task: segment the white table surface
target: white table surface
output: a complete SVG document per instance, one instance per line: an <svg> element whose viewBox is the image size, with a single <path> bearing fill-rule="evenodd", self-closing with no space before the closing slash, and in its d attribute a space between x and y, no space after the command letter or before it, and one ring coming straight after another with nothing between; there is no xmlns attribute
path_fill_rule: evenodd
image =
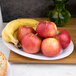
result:
<svg viewBox="0 0 76 76"><path fill-rule="evenodd" d="M62 64L18 64L10 63L12 68L12 71L13 75L11 76L76 76L76 65L72 65ZM6 57L8 61L8 59L10 51L3 43L2 40L1 36L0 39L0 51L2 51Z"/></svg>

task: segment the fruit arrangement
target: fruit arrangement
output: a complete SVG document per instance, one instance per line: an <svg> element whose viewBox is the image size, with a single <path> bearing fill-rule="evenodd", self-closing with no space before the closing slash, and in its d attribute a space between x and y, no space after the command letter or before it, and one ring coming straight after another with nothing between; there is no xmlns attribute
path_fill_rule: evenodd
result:
<svg viewBox="0 0 76 76"><path fill-rule="evenodd" d="M2 37L6 42L10 42L16 45L14 46L17 46L18 42L19 42L17 38L17 31L19 28L20 27L24 25L26 25L30 27L34 27L38 25L37 24L40 22L33 19L29 19L23 18L21 19L17 19L10 22L9 22L3 30L2 33Z"/></svg>
<svg viewBox="0 0 76 76"><path fill-rule="evenodd" d="M54 22L44 21L40 22L33 19L16 19L18 20L14 20L8 23L4 29L3 28L2 34L2 38L7 42L13 43L16 47L19 47L19 45L22 45L20 46L24 51L30 54L35 54L39 52L40 52L44 55L50 57L56 56L59 55L59 54L61 50L62 49L63 49L67 48L70 43L71 39L69 34L66 30L62 29L57 29L56 24Z"/></svg>

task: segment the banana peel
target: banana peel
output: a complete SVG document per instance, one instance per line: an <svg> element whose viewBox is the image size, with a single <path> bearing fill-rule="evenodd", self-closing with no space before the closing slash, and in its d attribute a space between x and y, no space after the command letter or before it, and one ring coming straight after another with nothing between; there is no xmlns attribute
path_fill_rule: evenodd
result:
<svg viewBox="0 0 76 76"><path fill-rule="evenodd" d="M31 27L33 27L36 31L36 27L39 22L39 21L32 19L23 18L21 19L17 19L10 22L6 25L2 32L2 37L4 41L12 43L13 43L16 47L19 42L17 38L17 32L19 28L20 27L24 25Z"/></svg>

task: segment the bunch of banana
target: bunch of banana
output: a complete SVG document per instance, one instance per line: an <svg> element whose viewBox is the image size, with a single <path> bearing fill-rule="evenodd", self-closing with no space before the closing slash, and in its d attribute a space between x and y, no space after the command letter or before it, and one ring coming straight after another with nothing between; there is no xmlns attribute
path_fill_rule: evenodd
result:
<svg viewBox="0 0 76 76"><path fill-rule="evenodd" d="M35 25L36 27L39 22L37 20L24 18L21 19L17 19L10 22L6 25L2 32L2 36L3 40L7 41L5 42L10 42L16 45L18 44L17 35L17 30L18 30L20 26L25 25L30 27L34 27L35 30Z"/></svg>

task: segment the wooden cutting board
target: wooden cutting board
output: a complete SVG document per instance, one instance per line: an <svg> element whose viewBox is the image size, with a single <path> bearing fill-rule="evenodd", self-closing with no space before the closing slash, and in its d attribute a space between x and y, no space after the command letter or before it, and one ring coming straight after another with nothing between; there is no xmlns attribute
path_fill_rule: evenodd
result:
<svg viewBox="0 0 76 76"><path fill-rule="evenodd" d="M16 63L56 63L69 64L76 64L76 18L71 18L71 19L68 24L64 27L60 27L65 29L70 33L71 37L71 38L74 44L74 49L73 53L69 56L65 58L58 60L38 60L25 57L22 56L13 52L14 51L10 51L9 60L9 62ZM33 18L40 21L44 21L49 20L48 18Z"/></svg>

